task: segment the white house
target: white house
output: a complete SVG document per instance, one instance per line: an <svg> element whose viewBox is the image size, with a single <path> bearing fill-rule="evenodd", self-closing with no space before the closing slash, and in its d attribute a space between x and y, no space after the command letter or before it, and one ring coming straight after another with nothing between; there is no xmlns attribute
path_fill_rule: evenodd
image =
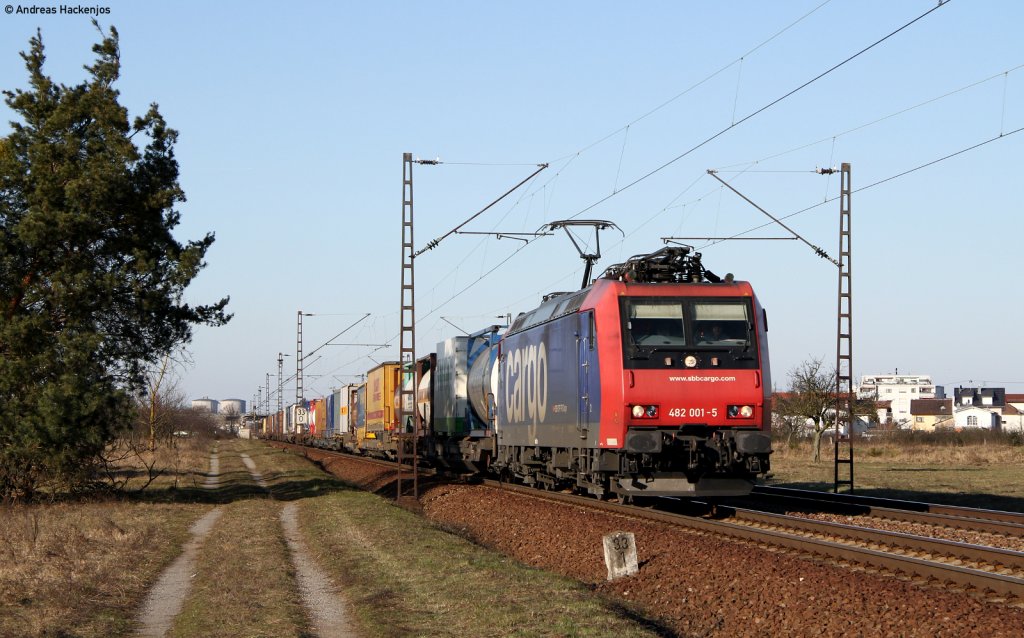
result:
<svg viewBox="0 0 1024 638"><path fill-rule="evenodd" d="M998 412L989 408L980 406L968 406L956 409L954 414L955 426L956 430L969 429L982 429L997 430L1000 428L1001 416Z"/></svg>
<svg viewBox="0 0 1024 638"><path fill-rule="evenodd" d="M1014 431L1024 433L1024 394L1005 394L1005 406L1002 413L1002 427L1004 431Z"/></svg>
<svg viewBox="0 0 1024 638"><path fill-rule="evenodd" d="M959 429L976 428L997 430L1001 427L1006 406L1005 388L958 388L954 389L954 407L955 427Z"/></svg>
<svg viewBox="0 0 1024 638"><path fill-rule="evenodd" d="M861 377L861 383L857 393L859 398L876 400L879 404L889 401L884 418L880 410L879 414L881 423L889 422L901 427L909 427L912 422L911 401L921 399L936 397L936 387L929 375L865 375Z"/></svg>

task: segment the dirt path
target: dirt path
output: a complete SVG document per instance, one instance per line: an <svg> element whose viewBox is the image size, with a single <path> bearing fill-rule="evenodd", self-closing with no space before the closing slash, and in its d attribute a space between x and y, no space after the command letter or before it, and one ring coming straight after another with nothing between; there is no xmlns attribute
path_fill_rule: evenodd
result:
<svg viewBox="0 0 1024 638"><path fill-rule="evenodd" d="M219 457L215 448L210 457L210 468L206 476L203 487L207 489L214 489L218 487L220 483L219 468Z"/></svg>
<svg viewBox="0 0 1024 638"><path fill-rule="evenodd" d="M304 604L310 612L315 630L319 638L354 638L359 635L351 629L344 602L337 593L329 578L312 559L302 541L297 520L297 505L293 502L282 507L281 520L292 559Z"/></svg>
<svg viewBox="0 0 1024 638"><path fill-rule="evenodd" d="M195 572L196 557L204 539L210 532L223 511L216 507L193 524L190 530L192 537L185 545L182 553L162 574L150 591L142 608L139 619L141 626L136 635L144 638L162 638L172 626L175 618L180 612L191 585L191 579ZM208 489L215 489L219 484L219 461L215 451L210 458L210 468L203 486Z"/></svg>
<svg viewBox="0 0 1024 638"><path fill-rule="evenodd" d="M254 461L246 454L243 453L239 455L246 466L250 474L256 483L262 488L269 491L269 487L265 480L262 478L262 474L258 472Z"/></svg>
<svg viewBox="0 0 1024 638"><path fill-rule="evenodd" d="M281 521L285 537L296 572L296 578L304 605L309 612L316 635L320 638L354 638L359 635L351 628L344 600L339 596L329 578L310 556L302 540L298 524L297 505L293 502L285 505L281 512ZM255 462L246 454L240 454L242 460L256 483L269 491L269 486L257 470Z"/></svg>

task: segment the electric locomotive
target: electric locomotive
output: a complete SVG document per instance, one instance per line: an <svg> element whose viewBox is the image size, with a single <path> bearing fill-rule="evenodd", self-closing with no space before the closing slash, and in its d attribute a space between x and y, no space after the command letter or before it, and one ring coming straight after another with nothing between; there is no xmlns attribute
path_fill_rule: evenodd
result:
<svg viewBox="0 0 1024 638"><path fill-rule="evenodd" d="M714 497L748 494L758 476L769 472L770 438L770 383L766 315L749 283L711 274L688 247L671 246L608 268L593 284L577 292L549 295L537 309L519 315L500 340L493 394L495 450L490 469L542 487L554 489L573 488L597 495Z"/></svg>

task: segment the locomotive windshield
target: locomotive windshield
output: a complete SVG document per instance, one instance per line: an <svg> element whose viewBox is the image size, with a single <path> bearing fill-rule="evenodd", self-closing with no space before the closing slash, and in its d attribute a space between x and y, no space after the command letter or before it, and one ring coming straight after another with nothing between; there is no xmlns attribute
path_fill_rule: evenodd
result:
<svg viewBox="0 0 1024 638"><path fill-rule="evenodd" d="M657 345L686 345L686 339L683 306L678 300L665 302L661 301L635 300L628 304L628 326L633 342L638 345L652 346Z"/></svg>
<svg viewBox="0 0 1024 638"><path fill-rule="evenodd" d="M748 305L741 303L696 303L692 306L694 310L693 323L697 345L708 345L749 346L750 340Z"/></svg>
<svg viewBox="0 0 1024 638"><path fill-rule="evenodd" d="M623 327L623 348L624 362L627 368L670 367L683 367L687 355L695 355L698 367L753 368L757 366L751 303L748 299L623 297L620 303Z"/></svg>

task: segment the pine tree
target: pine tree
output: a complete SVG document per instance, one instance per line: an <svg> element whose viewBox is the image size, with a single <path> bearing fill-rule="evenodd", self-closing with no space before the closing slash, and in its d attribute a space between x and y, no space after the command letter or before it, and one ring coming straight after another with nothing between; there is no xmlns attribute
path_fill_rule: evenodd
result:
<svg viewBox="0 0 1024 638"><path fill-rule="evenodd" d="M87 484L95 457L130 420L130 394L140 391L145 367L191 339L193 325L222 325L228 321L226 297L210 305L193 306L182 302L183 291L205 265L203 259L214 238L213 233L183 245L171 235L180 218L174 207L184 201L174 149L178 133L167 126L155 103L131 124L114 85L121 71L118 32L112 27L93 48L95 59L84 82L73 86L58 84L44 74L45 55L41 31L31 38L29 51L21 54L29 75L29 89L4 91L5 101L21 121L11 122L11 133L0 141L0 495L6 500L31 497L43 487L76 488Z"/></svg>

